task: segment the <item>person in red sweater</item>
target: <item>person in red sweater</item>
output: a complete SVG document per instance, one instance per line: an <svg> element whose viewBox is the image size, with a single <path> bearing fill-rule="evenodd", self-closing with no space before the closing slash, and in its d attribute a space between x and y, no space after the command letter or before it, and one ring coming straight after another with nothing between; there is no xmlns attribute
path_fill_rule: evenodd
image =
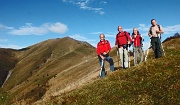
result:
<svg viewBox="0 0 180 105"><path fill-rule="evenodd" d="M138 51L140 54L140 62L139 62L140 64L143 60L143 56L142 45L143 38L141 37L139 32L137 28L133 28L132 38L133 44L134 48L133 46L134 56L134 63L135 67L137 63L138 58L137 60L138 56Z"/></svg>
<svg viewBox="0 0 180 105"><path fill-rule="evenodd" d="M122 67L124 68L128 68L128 43L129 45L131 41L132 43L132 39L130 37L129 33L125 31L124 32L122 26L118 26L118 31L119 31L117 35L116 34L116 39L115 43L116 49L117 47L119 52L121 63L122 63Z"/></svg>
<svg viewBox="0 0 180 105"><path fill-rule="evenodd" d="M109 55L109 51L110 53L111 48L110 44L108 40L105 40L105 35L104 34L100 34L100 41L97 45L96 51L97 53L101 68L100 74L100 78L104 77L106 74L104 66L104 61L107 60L105 61L109 62L110 66L110 69L113 73L114 69L114 64L113 60Z"/></svg>

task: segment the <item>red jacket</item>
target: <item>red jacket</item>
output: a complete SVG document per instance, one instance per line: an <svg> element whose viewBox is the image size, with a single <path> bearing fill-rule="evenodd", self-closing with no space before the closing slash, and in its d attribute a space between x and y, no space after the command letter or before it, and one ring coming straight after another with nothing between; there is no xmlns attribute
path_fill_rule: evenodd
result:
<svg viewBox="0 0 180 105"><path fill-rule="evenodd" d="M116 36L116 40L115 45L119 45L120 47L128 43L128 39L131 43L132 42L132 38L131 40L129 33L124 31L123 32L119 32Z"/></svg>
<svg viewBox="0 0 180 105"><path fill-rule="evenodd" d="M97 55L99 55L105 52L107 52L111 50L110 44L108 40L103 40L105 41L100 41L97 45L97 50L96 48Z"/></svg>
<svg viewBox="0 0 180 105"><path fill-rule="evenodd" d="M136 38L134 34L132 37L133 40L134 38L134 47L140 47L141 45L141 37L138 33L138 35L136 35Z"/></svg>

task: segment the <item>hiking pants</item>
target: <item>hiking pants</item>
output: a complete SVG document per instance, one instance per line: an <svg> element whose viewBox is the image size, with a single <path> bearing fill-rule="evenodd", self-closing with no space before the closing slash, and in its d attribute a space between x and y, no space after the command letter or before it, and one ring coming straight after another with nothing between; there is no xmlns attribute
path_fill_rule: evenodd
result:
<svg viewBox="0 0 180 105"><path fill-rule="evenodd" d="M123 68L127 68L128 66L128 52L126 48L121 47L119 48L119 52L121 63Z"/></svg>
<svg viewBox="0 0 180 105"><path fill-rule="evenodd" d="M155 58L158 58L162 56L161 43L160 38L158 37L152 37L151 40L152 50L153 48Z"/></svg>
<svg viewBox="0 0 180 105"><path fill-rule="evenodd" d="M133 48L134 52L134 66L136 66L138 58L138 53L140 56L140 62L139 62L140 64L143 60L143 54L142 47L135 47Z"/></svg>
<svg viewBox="0 0 180 105"><path fill-rule="evenodd" d="M99 74L101 74L100 77L101 78L105 76L106 75L104 66L105 61L107 61L110 65L110 69L113 73L114 69L114 63L112 58L107 54L108 55L102 55L106 58L103 60L102 59L99 55L98 58L100 63L100 67L102 67L101 73ZM104 63L102 63L103 61ZM102 66L102 64L103 64L103 65Z"/></svg>

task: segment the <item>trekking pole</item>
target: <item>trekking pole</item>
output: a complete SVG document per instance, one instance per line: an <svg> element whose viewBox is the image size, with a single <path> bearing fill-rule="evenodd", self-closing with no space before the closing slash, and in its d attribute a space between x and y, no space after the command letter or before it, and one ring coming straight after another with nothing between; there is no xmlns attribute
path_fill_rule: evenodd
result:
<svg viewBox="0 0 180 105"><path fill-rule="evenodd" d="M143 59L142 57L143 61L142 62L144 61L144 52L143 48L144 42L144 38L141 34L142 42L141 46L142 54Z"/></svg>
<svg viewBox="0 0 180 105"><path fill-rule="evenodd" d="M100 78L101 76L101 75L104 63L104 60L102 58L101 64L100 73Z"/></svg>
<svg viewBox="0 0 180 105"><path fill-rule="evenodd" d="M165 58L166 57L165 53L162 42L161 44L162 48Z"/></svg>
<svg viewBox="0 0 180 105"><path fill-rule="evenodd" d="M163 52L165 57L166 57L165 52L163 46L161 39L160 39Z"/></svg>
<svg viewBox="0 0 180 105"><path fill-rule="evenodd" d="M128 43L128 66L130 69L130 53L129 55L130 51L129 53L130 45Z"/></svg>
<svg viewBox="0 0 180 105"><path fill-rule="evenodd" d="M159 39L160 37L161 46L165 57L165 52L163 46L161 38L162 40L161 35L160 33ZM160 31L160 26L159 29Z"/></svg>
<svg viewBox="0 0 180 105"><path fill-rule="evenodd" d="M120 69L119 61L120 63L119 51L119 50L120 49L116 48L117 50L117 54L118 62L118 66Z"/></svg>
<svg viewBox="0 0 180 105"><path fill-rule="evenodd" d="M148 56L149 50L151 47L151 40L150 38L149 47L147 51L146 58L145 56L145 61L146 61Z"/></svg>

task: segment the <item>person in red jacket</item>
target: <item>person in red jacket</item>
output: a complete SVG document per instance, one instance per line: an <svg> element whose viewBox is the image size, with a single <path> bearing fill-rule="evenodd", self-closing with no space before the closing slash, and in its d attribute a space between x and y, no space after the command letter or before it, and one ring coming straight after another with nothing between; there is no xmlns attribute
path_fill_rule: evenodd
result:
<svg viewBox="0 0 180 105"><path fill-rule="evenodd" d="M98 57L98 58L100 62L101 69L100 74L100 78L104 77L106 74L104 66L104 60L107 60L105 61L109 62L110 66L110 69L113 73L114 69L114 65L113 60L109 55L109 51L110 53L111 48L110 44L108 40L105 40L105 35L104 34L100 34L100 41L97 45L97 49L96 50Z"/></svg>
<svg viewBox="0 0 180 105"><path fill-rule="evenodd" d="M140 54L140 62L139 62L140 64L143 60L143 56L142 45L143 38L141 37L139 32L137 28L133 28L132 38L134 49L133 47L134 55L134 64L136 67L138 55L138 51Z"/></svg>
<svg viewBox="0 0 180 105"><path fill-rule="evenodd" d="M131 41L132 43L132 39L130 37L129 33L125 31L124 32L122 26L118 26L118 31L120 32L116 35L116 39L115 44L116 48L118 48L119 53L122 65L123 68L128 68L128 43L129 45Z"/></svg>

